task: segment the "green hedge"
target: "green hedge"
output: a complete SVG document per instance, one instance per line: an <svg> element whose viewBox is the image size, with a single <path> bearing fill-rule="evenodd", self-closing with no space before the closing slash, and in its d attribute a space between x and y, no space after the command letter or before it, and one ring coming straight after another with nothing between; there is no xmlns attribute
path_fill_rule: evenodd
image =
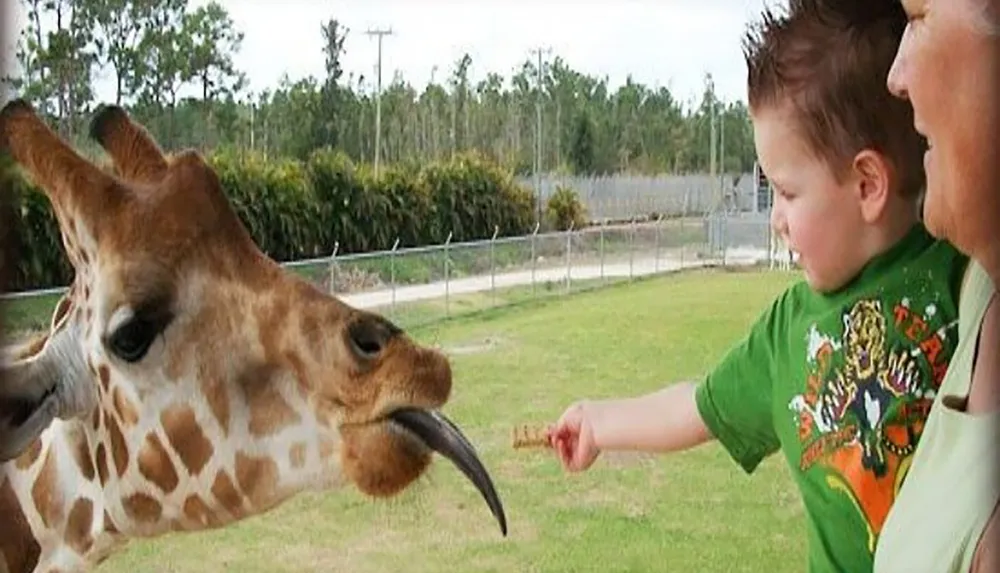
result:
<svg viewBox="0 0 1000 573"><path fill-rule="evenodd" d="M531 191L515 184L512 174L476 154L460 154L449 160L417 167L386 166L377 180L368 165L356 165L343 153L330 150L316 150L305 162L289 159L266 160L260 156L246 152L221 151L209 157L232 204L260 247L276 260L283 261L331 255L336 244L341 254L390 249L398 238L400 248L444 242L451 231L453 242L490 238L498 226L500 237L529 233L533 229L535 200ZM14 228L10 232L19 254L9 289L20 290L67 285L72 273L63 250L59 230L46 198L9 163L3 166L1 176L12 191L11 202L2 207L13 211Z"/></svg>

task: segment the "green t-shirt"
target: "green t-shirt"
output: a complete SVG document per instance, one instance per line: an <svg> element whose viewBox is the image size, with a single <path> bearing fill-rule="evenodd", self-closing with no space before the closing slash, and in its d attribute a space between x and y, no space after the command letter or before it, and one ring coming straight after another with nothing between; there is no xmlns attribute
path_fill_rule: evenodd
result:
<svg viewBox="0 0 1000 573"><path fill-rule="evenodd" d="M919 223L896 245L868 263L851 283L834 293L819 294L800 282L780 295L699 386L696 395L697 407L708 428L735 460L750 474L765 457L782 449L800 491L806 511L809 547L808 571L870 572L877 537L903 478L935 394L942 381L957 342L958 293L968 259L946 242L935 240Z"/></svg>

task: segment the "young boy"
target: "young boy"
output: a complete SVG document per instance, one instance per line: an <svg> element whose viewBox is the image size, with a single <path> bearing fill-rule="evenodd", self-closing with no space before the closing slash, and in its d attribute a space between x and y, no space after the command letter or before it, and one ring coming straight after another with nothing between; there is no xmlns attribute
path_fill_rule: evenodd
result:
<svg viewBox="0 0 1000 573"><path fill-rule="evenodd" d="M748 96L759 160L775 189L771 224L798 256L806 280L789 288L767 308L745 336L700 383L678 383L648 395L624 399L580 402L569 407L549 433L550 442L568 471L585 471L603 450L679 451L716 438L748 474L765 458L780 450L791 468L806 509L810 571L864 571L872 569L872 555L882 525L921 434L922 425L955 348L958 291L967 259L947 243L934 240L918 220L918 200L923 185L922 140L914 129L911 109L888 92L884 82L907 21L898 3L864 0L794 0L783 18L766 11L762 23L747 34Z"/></svg>

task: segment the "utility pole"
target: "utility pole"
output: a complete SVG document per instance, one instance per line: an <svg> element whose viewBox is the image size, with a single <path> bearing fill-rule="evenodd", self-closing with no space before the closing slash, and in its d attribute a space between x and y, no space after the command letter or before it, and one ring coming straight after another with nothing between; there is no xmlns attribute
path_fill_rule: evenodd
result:
<svg viewBox="0 0 1000 573"><path fill-rule="evenodd" d="M552 48L546 48L538 47L533 50L537 58L537 67L536 74L537 80L536 111L536 138L534 166L536 185L536 203L537 201L536 223L540 222L542 217L541 178L542 156L542 84L543 54L551 54Z"/></svg>
<svg viewBox="0 0 1000 573"><path fill-rule="evenodd" d="M381 94L382 72L382 48L384 36L393 34L392 29L370 29L366 31L366 35L371 36L377 36L378 53L377 62L376 113L375 140L374 167L374 173L377 180L379 175L379 169L381 149Z"/></svg>
<svg viewBox="0 0 1000 573"><path fill-rule="evenodd" d="M716 120L716 104L714 94L714 82L710 75L706 81L708 89L709 102L710 130L710 173L714 179L717 173L716 162L717 147Z"/></svg>
<svg viewBox="0 0 1000 573"><path fill-rule="evenodd" d="M720 192L724 199L728 194L728 190L726 187L726 173L725 162L726 154L725 141L726 133L725 124L726 112L724 108L720 114L719 123L720 138L719 151L720 190Z"/></svg>

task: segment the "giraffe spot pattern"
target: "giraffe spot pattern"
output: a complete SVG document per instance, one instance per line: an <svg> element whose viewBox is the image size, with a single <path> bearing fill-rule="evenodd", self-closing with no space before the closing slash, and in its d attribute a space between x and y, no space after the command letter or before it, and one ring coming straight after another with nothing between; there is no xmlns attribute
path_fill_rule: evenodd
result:
<svg viewBox="0 0 1000 573"><path fill-rule="evenodd" d="M118 424L112 416L107 416L105 420L110 438L110 445L111 453L117 473L119 478L123 476L128 464L128 450L122 433L119 428Z"/></svg>
<svg viewBox="0 0 1000 573"><path fill-rule="evenodd" d="M166 449L159 438L155 433L151 433L146 436L144 444L138 456L138 468L141 474L154 485L165 493L170 493L178 486L179 478Z"/></svg>
<svg viewBox="0 0 1000 573"><path fill-rule="evenodd" d="M80 470L83 478L87 481L91 481L95 476L95 469L93 460L91 456L90 446L88 441L82 437L76 441L74 449L75 459L77 466Z"/></svg>
<svg viewBox="0 0 1000 573"><path fill-rule="evenodd" d="M161 423L170 444L177 453L183 463L192 476L198 475L214 453L214 448L199 425L192 409L186 406L174 406L164 411L161 415Z"/></svg>
<svg viewBox="0 0 1000 573"><path fill-rule="evenodd" d="M220 470L217 474L212 486L211 491L213 495L226 511L235 518L240 519L244 514L243 503L243 499L241 495L237 490L232 480L224 470Z"/></svg>
<svg viewBox="0 0 1000 573"><path fill-rule="evenodd" d="M96 449L95 456L97 463L98 476L102 485L107 484L109 476L109 469L107 449L104 443L99 443Z"/></svg>
<svg viewBox="0 0 1000 573"><path fill-rule="evenodd" d="M29 448L16 459L15 466L20 470L26 470L33 466L38 459L42 450L42 442L40 438L33 441Z"/></svg>
<svg viewBox="0 0 1000 573"><path fill-rule="evenodd" d="M249 456L239 451L235 458L235 469L237 482L243 493L256 508L261 509L267 506L274 495L278 484L278 467L274 460L267 458Z"/></svg>
<svg viewBox="0 0 1000 573"><path fill-rule="evenodd" d="M202 390L210 409L217 420L222 430L223 436L228 436L230 416L229 401L228 391L224 383L215 378L209 378L202 384Z"/></svg>
<svg viewBox="0 0 1000 573"><path fill-rule="evenodd" d="M104 513L102 530L106 532L113 535L118 533L118 529L109 515L106 510Z"/></svg>
<svg viewBox="0 0 1000 573"><path fill-rule="evenodd" d="M79 554L85 554L93 544L93 538L91 534L91 527L93 519L93 504L91 500L86 498L78 498L70 510L66 527L65 539L67 544Z"/></svg>
<svg viewBox="0 0 1000 573"><path fill-rule="evenodd" d="M52 527L62 519L64 509L62 492L58 487L56 457L50 449L44 453L45 458L41 469L32 488L32 499L45 527Z"/></svg>
<svg viewBox="0 0 1000 573"><path fill-rule="evenodd" d="M308 394L309 390L309 386L306 368L305 364L301 356L295 352L289 351L284 353L285 360L290 364L296 380L298 391L304 394Z"/></svg>
<svg viewBox="0 0 1000 573"><path fill-rule="evenodd" d="M2 534L0 534L0 556L2 560L0 564L0 571L6 565L6 571L16 572L21 571L32 571L38 563L41 553L41 546L34 537L29 524L10 481L0 475L0 516L2 516Z"/></svg>
<svg viewBox="0 0 1000 573"><path fill-rule="evenodd" d="M284 428L296 423L300 420L298 413L287 403L280 393L276 383L275 370L271 367L250 368L241 376L238 385L244 389L247 404L249 411L249 431L252 436L259 437L269 436Z"/></svg>
<svg viewBox="0 0 1000 573"><path fill-rule="evenodd" d="M162 507L161 503L149 495L142 493L135 493L124 499L122 503L125 511L129 518L140 523L152 523L158 521L162 515Z"/></svg>
<svg viewBox="0 0 1000 573"><path fill-rule="evenodd" d="M113 391L113 397L114 409L117 412L122 423L126 428L135 426L138 422L139 414L137 409L126 396L124 392L120 386L116 386Z"/></svg>
<svg viewBox="0 0 1000 573"><path fill-rule="evenodd" d="M183 508L184 516L189 520L195 523L199 527L204 527L215 528L224 524L218 518L208 505L197 495L191 495L185 500Z"/></svg>

